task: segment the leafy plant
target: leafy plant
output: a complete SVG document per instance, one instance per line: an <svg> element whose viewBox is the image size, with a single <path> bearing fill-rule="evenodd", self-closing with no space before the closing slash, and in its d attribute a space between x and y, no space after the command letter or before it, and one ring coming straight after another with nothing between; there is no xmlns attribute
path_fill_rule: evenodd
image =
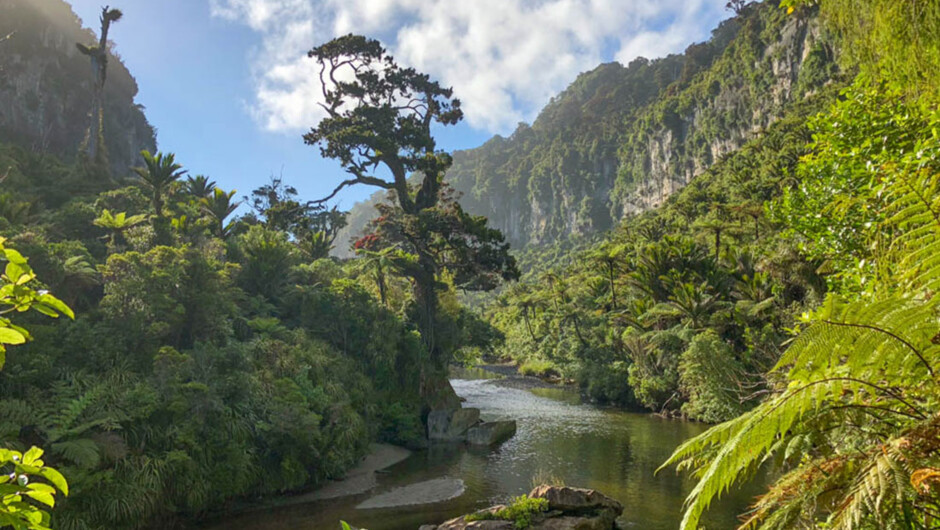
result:
<svg viewBox="0 0 940 530"><path fill-rule="evenodd" d="M55 504L55 495L58 491L68 496L68 484L62 475L53 468L46 467L40 458L44 452L34 445L27 453L0 448L0 520L0 526L10 526L17 530L33 529L42 530L49 527L50 519L49 513L39 507L36 503L52 508ZM5 238L0 237L0 249L7 264L0 279L0 370L4 366L7 346L23 344L32 337L25 329L14 324L5 315L33 310L55 318L62 314L75 318L72 310L62 302L47 292L36 291L28 285L37 278L25 259L18 251L5 247ZM30 481L31 477L45 478L50 484Z"/></svg>
<svg viewBox="0 0 940 530"><path fill-rule="evenodd" d="M465 516L465 521L469 522L487 520L503 520L512 521L516 529L522 530L531 527L534 515L548 511L548 500L543 498L531 498L525 495L522 495L514 498L510 504L493 512L486 511L479 512Z"/></svg>
<svg viewBox="0 0 940 530"><path fill-rule="evenodd" d="M34 446L24 453L0 448L0 514L0 527L11 527L17 530L47 530L50 525L50 514L39 507L34 502L52 509L55 505L55 496L58 491L67 496L69 492L67 482L63 476L53 468L47 467L41 457L44 451ZM49 483L35 482L36 478L45 479Z"/></svg>

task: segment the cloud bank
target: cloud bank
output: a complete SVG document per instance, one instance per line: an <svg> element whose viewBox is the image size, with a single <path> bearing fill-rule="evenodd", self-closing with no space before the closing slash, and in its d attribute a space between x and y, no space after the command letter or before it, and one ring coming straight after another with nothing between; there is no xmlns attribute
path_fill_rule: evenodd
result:
<svg viewBox="0 0 940 530"><path fill-rule="evenodd" d="M711 29L728 14L724 10L725 0L210 0L211 15L245 25L260 35L260 43L250 58L255 90L249 109L262 126L271 131L294 132L307 129L323 116L317 104L320 92L314 61L306 57L307 50L336 36L352 32L379 38L400 64L412 66L453 87L462 104L470 126L494 133L510 133L519 121L531 121L548 100L572 82L578 74L606 61L617 60L625 64L637 56L652 58L683 50L688 44L706 39Z"/></svg>

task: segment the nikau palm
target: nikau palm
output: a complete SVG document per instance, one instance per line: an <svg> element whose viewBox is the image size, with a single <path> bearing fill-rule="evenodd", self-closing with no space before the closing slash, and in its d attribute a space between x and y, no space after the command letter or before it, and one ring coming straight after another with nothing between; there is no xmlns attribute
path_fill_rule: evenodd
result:
<svg viewBox="0 0 940 530"><path fill-rule="evenodd" d="M238 201L233 202L232 199L236 194L236 190L226 192L219 188L214 188L210 195L201 199L200 203L203 211L213 219L215 235L223 239L230 234L234 222L225 223L225 219L235 212L241 203Z"/></svg>
<svg viewBox="0 0 940 530"><path fill-rule="evenodd" d="M194 177L188 177L183 183L183 191L192 196L195 200L207 199L211 197L216 187L215 181L211 181L206 175L197 175Z"/></svg>
<svg viewBox="0 0 940 530"><path fill-rule="evenodd" d="M172 185L186 173L180 164L175 163L175 155L171 153L158 153L154 156L147 150L140 151L145 164L141 167L136 167L132 170L140 177L142 186L150 192L152 205L155 217L163 217L164 213L165 198L168 194Z"/></svg>

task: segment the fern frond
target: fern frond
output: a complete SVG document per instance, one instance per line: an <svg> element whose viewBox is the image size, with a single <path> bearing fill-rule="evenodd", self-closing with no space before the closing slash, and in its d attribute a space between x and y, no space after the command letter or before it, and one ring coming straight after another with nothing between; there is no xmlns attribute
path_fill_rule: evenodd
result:
<svg viewBox="0 0 940 530"><path fill-rule="evenodd" d="M887 222L889 226L896 227L902 232L894 243L902 255L899 266L902 281L906 282L906 287L912 290L927 289L935 291L940 287L940 172L928 167L920 167L912 171L892 171L892 181L887 187L889 217Z"/></svg>
<svg viewBox="0 0 940 530"><path fill-rule="evenodd" d="M860 302L848 304L841 303L836 297L830 296L819 310L806 319L812 323L791 345L778 362L775 370L787 369L790 380L804 383L833 374L833 370L840 368L839 375L870 381L880 381L889 386L908 384L912 381L934 378L935 366L940 359L940 345L932 343L937 331L937 300L921 301L903 297L891 297L872 303Z"/></svg>

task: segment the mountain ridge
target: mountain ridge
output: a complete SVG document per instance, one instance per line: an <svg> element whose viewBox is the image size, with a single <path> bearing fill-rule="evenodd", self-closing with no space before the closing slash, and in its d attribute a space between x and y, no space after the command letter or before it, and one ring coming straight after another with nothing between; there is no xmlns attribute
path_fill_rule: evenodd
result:
<svg viewBox="0 0 940 530"><path fill-rule="evenodd" d="M772 1L748 5L739 15L721 22L707 42L690 45L684 53L653 60L638 58L627 65L607 62L583 74L548 103L531 125L521 124L510 137L495 136L479 147L453 152L454 163L445 178L462 196L461 202L467 211L488 217L492 226L501 229L516 249L604 232L617 225L623 217L657 206L724 155L735 150L783 115L788 106L823 86L836 74L835 51L812 10L790 17ZM361 234L372 214L367 210L385 194L381 192L352 208L348 227L340 234L334 255L351 257L345 243Z"/></svg>

